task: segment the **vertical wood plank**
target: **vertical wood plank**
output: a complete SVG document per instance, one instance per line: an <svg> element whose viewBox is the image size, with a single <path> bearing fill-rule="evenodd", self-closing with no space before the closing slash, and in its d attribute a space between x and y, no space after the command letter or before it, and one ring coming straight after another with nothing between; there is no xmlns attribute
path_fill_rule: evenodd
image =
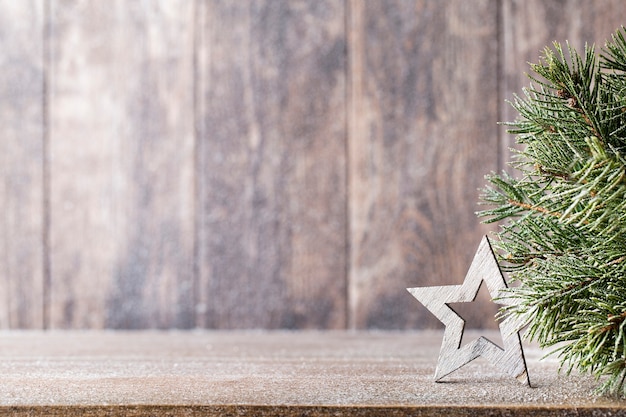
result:
<svg viewBox="0 0 626 417"><path fill-rule="evenodd" d="M497 167L498 142L497 117L498 58L497 4L495 0L473 1L403 1L365 2L350 0L350 102L349 137L351 250L350 296L351 328L378 328L439 327L438 320L417 305L404 287L454 284L462 281L481 237L486 231L474 214L477 208L478 190L484 183L484 175ZM493 326L494 307L486 302L478 313L478 325Z"/></svg>
<svg viewBox="0 0 626 417"><path fill-rule="evenodd" d="M150 2L117 0L104 2L53 1L51 9L50 162L51 246L51 326L57 328L103 328L190 327L195 324L193 294L194 139L193 120L193 2L154 1Z"/></svg>
<svg viewBox="0 0 626 417"><path fill-rule="evenodd" d="M502 25L503 34L502 47L503 72L502 77L502 95L503 109L501 113L501 121L514 121L518 116L510 105L503 104L505 100L513 100L513 94L522 94L522 88L528 86L530 81L526 75L530 70L528 63L537 63L545 47L552 47L553 40L564 44L567 40L579 53L583 53L585 44L595 44L596 53L600 53L605 43L617 29L626 23L626 3L620 0L607 0L590 2L582 0L543 1L539 0L507 0L503 2ZM512 158L509 150L515 143L514 136L506 133L506 128L501 128L503 168Z"/></svg>
<svg viewBox="0 0 626 417"><path fill-rule="evenodd" d="M199 64L202 87L199 108L202 116L200 145L201 161L199 176L201 207L200 287L203 312L199 319L199 326L219 328L345 328L346 254L345 96L345 10L341 1L252 1L248 2L204 1L202 45Z"/></svg>
<svg viewBox="0 0 626 417"><path fill-rule="evenodd" d="M44 20L42 2L18 2L3 0L0 4L0 77L0 172L0 318L0 328L41 328L43 324L43 181L43 88L44 82L43 48Z"/></svg>

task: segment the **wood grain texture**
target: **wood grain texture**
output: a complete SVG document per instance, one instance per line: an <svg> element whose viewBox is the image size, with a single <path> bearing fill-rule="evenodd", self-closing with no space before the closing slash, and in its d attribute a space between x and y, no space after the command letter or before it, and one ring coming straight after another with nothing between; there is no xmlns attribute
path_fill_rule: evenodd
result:
<svg viewBox="0 0 626 417"><path fill-rule="evenodd" d="M44 84L44 14L41 2L14 2L9 0L0 2L0 75L0 197L0 324L0 328L41 328L43 324L43 236L44 230L43 209L44 205L43 158L44 128L43 94Z"/></svg>
<svg viewBox="0 0 626 417"><path fill-rule="evenodd" d="M345 13L343 3L334 1L255 1L247 2L203 1L199 58L200 86L198 108L201 116L199 148L200 220L199 252L200 272L199 287L203 310L199 315L199 326L221 328L344 328L346 320L346 245L345 76L346 68Z"/></svg>
<svg viewBox="0 0 626 417"><path fill-rule="evenodd" d="M445 330L435 373L435 381L440 382L443 378L480 357L485 358L488 362L526 385L530 386L529 378L519 333L520 329L519 320L509 318L499 323L500 334L503 343L497 344L483 336L468 343L462 342L467 323L461 314L451 306L456 303L469 303L475 300L483 282L489 290L490 298L499 304L511 306L519 303L506 295L507 285L487 237L484 237L481 241L463 283L458 285L450 285L407 288L409 292L445 325Z"/></svg>
<svg viewBox="0 0 626 417"><path fill-rule="evenodd" d="M120 0L103 2L53 1L51 9L51 37L52 47L50 85L51 298L50 320L52 327L109 328L191 327L195 324L193 294L194 137L193 104L193 3L162 1L145 2Z"/></svg>
<svg viewBox="0 0 626 417"><path fill-rule="evenodd" d="M51 332L15 332L3 335L0 341L0 371L4 380L0 387L0 415L15 416L230 416L466 416L623 416L626 402L610 398L597 398L592 394L597 381L590 375L559 375L557 359L539 360L545 354L535 346L526 346L526 352L533 388L523 386L482 359L459 370L448 383L435 383L433 373L443 333L430 331L418 332L201 332L97 332L55 331ZM472 337L493 337L493 332L473 332Z"/></svg>
<svg viewBox="0 0 626 417"><path fill-rule="evenodd" d="M606 41L610 39L612 34L626 22L626 3L620 0L607 0L590 2L582 0L553 0L549 1L535 0L504 0L502 4L502 28L503 34L501 42L502 80L501 101L503 105L500 121L512 121L519 117L512 107L504 103L505 100L512 100L514 94L522 95L522 87L527 87L530 81L526 75L530 70L528 63L537 63L545 47L551 47L555 40L564 45L566 41L580 53L584 51L585 44L594 45L598 55ZM506 132L505 126L501 130L502 157L501 164L503 169L511 159L510 148L515 145L515 137Z"/></svg>
<svg viewBox="0 0 626 417"><path fill-rule="evenodd" d="M216 0L91 2L75 0L0 1L0 86L4 100L0 106L0 303L0 328L58 327L119 328L184 327L235 328L439 328L438 320L413 302L404 287L461 283L484 228L474 214L484 174L505 166L514 139L495 123L516 118L505 101L529 82L523 74L550 42L567 40L580 50L586 42L601 45L626 19L626 4L619 0L511 0L312 1L260 0L237 2ZM464 314L473 326L493 326L492 311L479 307Z"/></svg>
<svg viewBox="0 0 626 417"><path fill-rule="evenodd" d="M410 1L364 2L350 0L350 51L349 168L350 172L349 191L351 231L350 296L351 327L372 328L439 327L438 320L422 308L417 308L412 298L399 288L415 286L453 284L462 282L477 244L486 230L475 217L478 189L484 184L483 175L496 168L497 154L498 17L496 1ZM487 309L479 311L479 324L494 326L492 305L485 303Z"/></svg>

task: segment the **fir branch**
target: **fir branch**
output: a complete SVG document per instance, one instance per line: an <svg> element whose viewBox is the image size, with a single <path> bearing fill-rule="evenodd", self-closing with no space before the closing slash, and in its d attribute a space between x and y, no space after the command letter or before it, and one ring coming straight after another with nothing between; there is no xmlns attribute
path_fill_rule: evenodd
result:
<svg viewBox="0 0 626 417"><path fill-rule="evenodd" d="M558 212L554 212L546 208L539 206L532 205L528 203L521 202L512 200L508 200L508 203L513 206L519 207L525 210L529 210L561 218L562 214Z"/></svg>
<svg viewBox="0 0 626 417"><path fill-rule="evenodd" d="M501 228L494 241L501 265L520 285L512 288L507 296L520 302L501 310L501 318L512 316L529 326L525 335L546 347L555 347L563 368L569 371L576 369L604 378L599 390L605 393L626 397L626 35L623 27L607 43L598 59L592 47L586 47L581 56L567 44L565 49L558 43L546 49L538 64L532 65L531 87L523 90L523 97L515 96L511 104L519 112L519 119L506 124L522 146L510 163L521 174L515 178L506 173L492 174L486 177L490 185L483 190L480 202L490 207L478 213L487 222L500 222Z"/></svg>

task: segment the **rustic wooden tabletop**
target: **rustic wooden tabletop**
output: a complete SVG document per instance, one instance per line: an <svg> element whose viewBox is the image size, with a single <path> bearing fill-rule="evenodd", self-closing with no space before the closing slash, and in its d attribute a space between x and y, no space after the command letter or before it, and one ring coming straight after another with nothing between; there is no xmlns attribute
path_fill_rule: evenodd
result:
<svg viewBox="0 0 626 417"><path fill-rule="evenodd" d="M558 374L558 362L551 358L541 360L544 353L532 346L525 347L532 388L526 387L480 358L447 377L443 383L435 383L433 379L442 333L438 331L409 332L100 332L53 331L49 332L0 332L0 415L186 415L390 415L394 416L469 415L626 415L626 402L593 396L594 379L586 376ZM496 342L498 334L487 334ZM478 336L470 331L467 338Z"/></svg>

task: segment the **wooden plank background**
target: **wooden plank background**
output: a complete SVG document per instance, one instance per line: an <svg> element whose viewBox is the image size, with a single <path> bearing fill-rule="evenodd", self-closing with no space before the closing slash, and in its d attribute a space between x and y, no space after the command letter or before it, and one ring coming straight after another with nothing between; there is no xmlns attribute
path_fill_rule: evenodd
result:
<svg viewBox="0 0 626 417"><path fill-rule="evenodd" d="M2 0L0 4L0 92L2 99L0 104L0 328L42 327L44 319L44 271L45 267L44 218L44 161L45 105L43 52L44 8L42 2L14 2L10 0Z"/></svg>
<svg viewBox="0 0 626 417"><path fill-rule="evenodd" d="M351 268L350 272L351 322L352 327L376 327L435 326L438 319L415 308L414 300L398 295L398 289L407 286L452 284L462 281L480 236L486 232L474 215L477 198L476 190L484 183L483 174L497 168L497 94L498 45L497 4L493 1L400 2L351 2L352 49L351 64L352 87L349 141L350 171Z"/></svg>
<svg viewBox="0 0 626 417"><path fill-rule="evenodd" d="M345 4L333 0L315 1L211 2L201 4L198 26L204 29L198 38L198 48L202 55L198 67L200 86L198 90L199 110L198 171L199 225L198 326L240 328L260 327L275 328L343 328L346 324L346 148L346 63Z"/></svg>
<svg viewBox="0 0 626 417"><path fill-rule="evenodd" d="M193 2L136 2L117 0L104 2L52 2L49 10L50 74L48 109L49 114L50 248L50 307L48 313L51 327L101 328L190 327L195 326L194 293L194 145L194 49Z"/></svg>
<svg viewBox="0 0 626 417"><path fill-rule="evenodd" d="M484 174L504 167L513 141L496 122L515 118L505 101L526 84L527 62L536 62L542 48L557 39L581 50L585 42L601 45L626 20L626 4L619 0L497 0L289 1L285 0L223 1L117 0L104 3L75 0L0 1L0 193L0 328L252 328L395 329L440 327L439 323L403 289L408 286L456 283L462 280L479 240L488 230L473 216ZM491 327L493 309L483 295L480 307L467 312L471 326Z"/></svg>

